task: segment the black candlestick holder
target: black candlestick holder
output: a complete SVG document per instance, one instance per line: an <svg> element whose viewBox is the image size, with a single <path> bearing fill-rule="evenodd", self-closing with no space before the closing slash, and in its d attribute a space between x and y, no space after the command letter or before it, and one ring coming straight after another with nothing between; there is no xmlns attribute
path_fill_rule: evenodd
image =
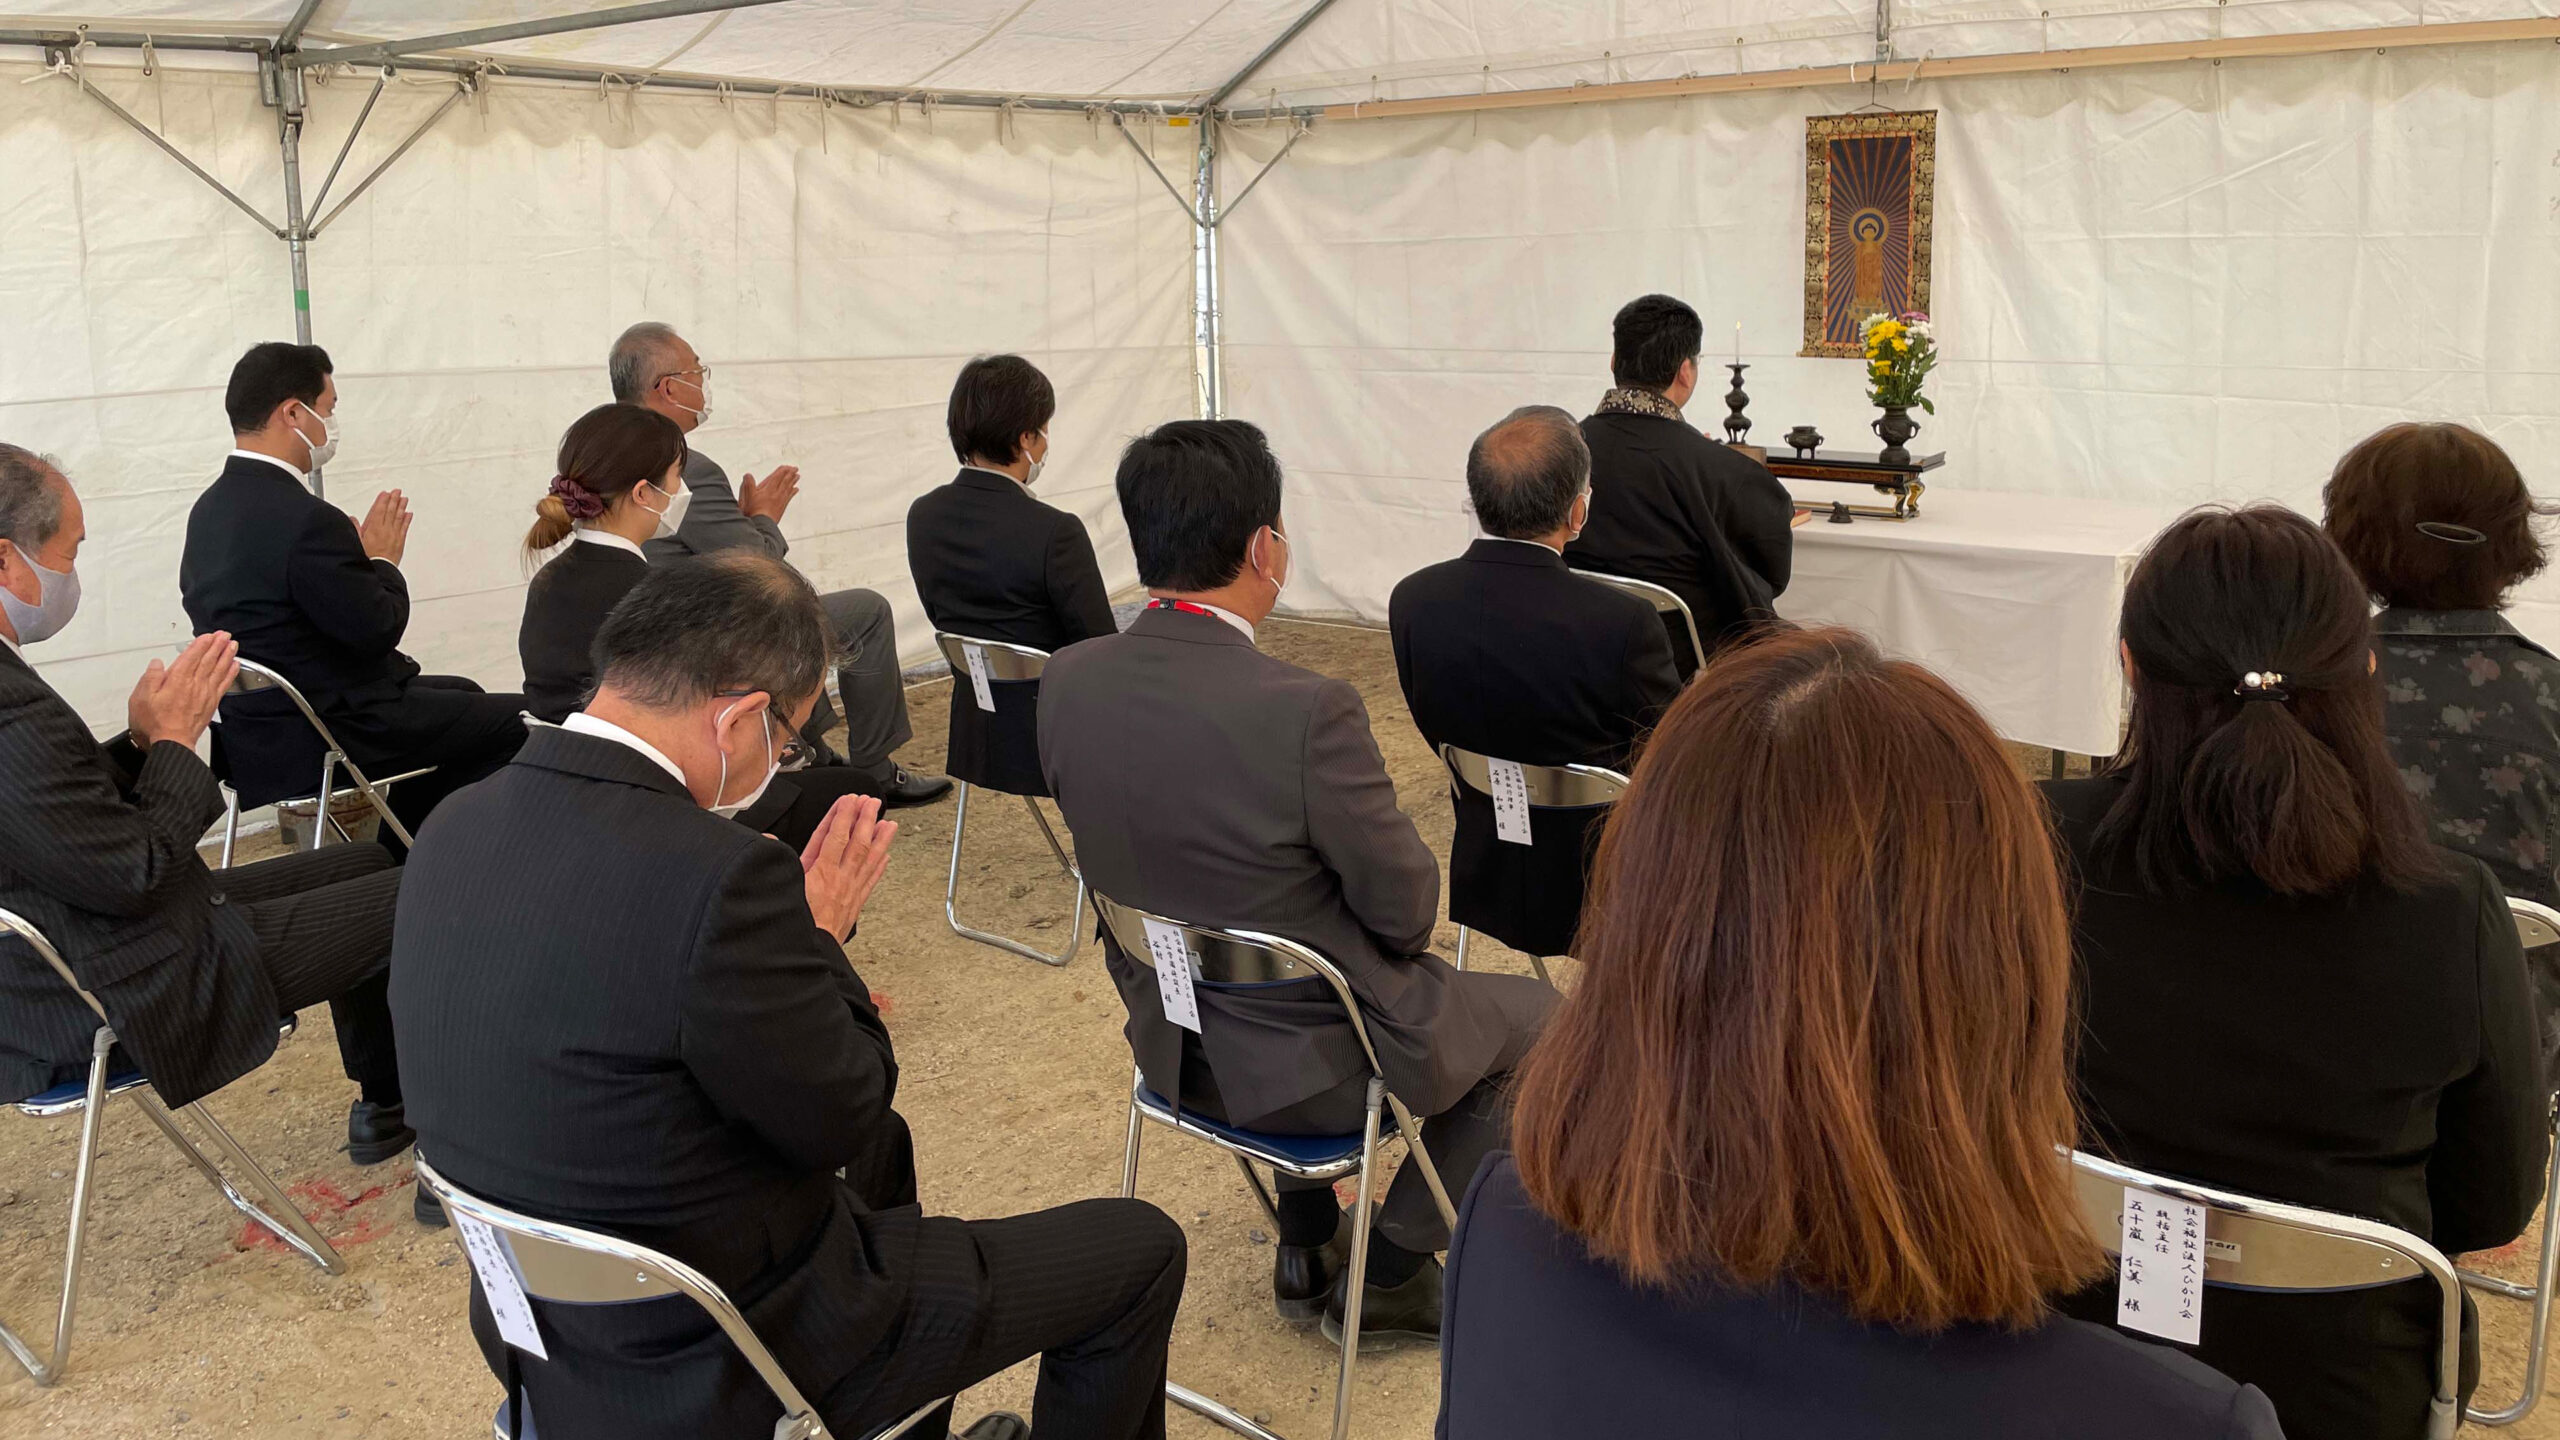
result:
<svg viewBox="0 0 2560 1440"><path fill-rule="evenodd" d="M1723 423L1729 445L1742 446L1752 423L1745 413L1749 398L1744 388L1744 372L1749 368L1747 363L1737 361L1726 366L1732 372L1732 386L1724 398L1730 412Z"/></svg>

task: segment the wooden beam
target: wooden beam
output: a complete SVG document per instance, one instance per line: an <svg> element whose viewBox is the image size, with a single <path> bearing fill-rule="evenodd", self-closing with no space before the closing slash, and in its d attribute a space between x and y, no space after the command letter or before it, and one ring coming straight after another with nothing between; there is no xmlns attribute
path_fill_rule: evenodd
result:
<svg viewBox="0 0 2560 1440"><path fill-rule="evenodd" d="M2560 17L2533 18L2205 39L2147 44L1865 63L1455 96L1326 105L1313 113L1334 121L1568 106L1725 93L1786 90L1878 82L1899 83L1918 77L1941 79L2230 59L2268 58L2381 49L2529 41L2560 41ZM1234 118L1252 118L1253 111L1238 111Z"/></svg>

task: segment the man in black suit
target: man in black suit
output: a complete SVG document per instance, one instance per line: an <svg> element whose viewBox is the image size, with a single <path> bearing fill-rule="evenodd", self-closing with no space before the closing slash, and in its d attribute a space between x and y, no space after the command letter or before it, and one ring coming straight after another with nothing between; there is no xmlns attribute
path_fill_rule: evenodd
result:
<svg viewBox="0 0 2560 1440"><path fill-rule="evenodd" d="M1255 426L1227 420L1171 422L1129 444L1117 483L1141 578L1155 599L1126 632L1071 646L1047 667L1038 704L1043 767L1093 889L1119 902L1190 923L1251 929L1306 943L1341 968L1356 994L1388 1085L1423 1122L1423 1139L1453 1195L1507 1132L1506 1082L1557 998L1529 976L1458 972L1428 950L1438 914L1438 864L1403 812L1354 687L1260 654L1253 629L1275 605L1288 572L1280 466ZM1322 980L1199 993L1199 1032L1167 1019L1151 962L1126 954L1106 930L1106 962L1130 1016L1125 1031L1148 1083L1183 1106L1262 1132L1337 1135L1362 1129L1369 1064ZM1416 1166L1400 1170L1381 1210L1364 1280L1363 1335L1436 1338L1446 1227ZM1335 1243L1344 1232L1329 1184L1281 1179L1274 1297L1284 1318L1338 1327L1345 1297Z"/></svg>
<svg viewBox="0 0 2560 1440"><path fill-rule="evenodd" d="M1390 596L1389 617L1399 679L1416 725L1434 749L1445 743L1496 759L1541 766L1579 764L1627 770L1636 738L1676 696L1679 686L1667 635L1649 604L1571 573L1562 554L1590 514L1590 456L1573 418L1553 406L1522 407L1477 438L1467 457L1466 478L1476 519L1486 533L1464 555L1406 576ZM1490 799L1469 787L1460 789L1452 851L1450 918L1535 956L1567 954L1578 922L1587 856L1585 831L1603 811L1533 811L1530 845L1502 841Z"/></svg>
<svg viewBox="0 0 2560 1440"><path fill-rule="evenodd" d="M1670 589L1687 603L1708 652L1749 625L1774 617L1773 600L1785 590L1791 574L1794 508L1787 493L1765 466L1704 435L1684 419L1681 408L1696 389L1703 327L1694 309L1667 295L1644 295L1615 315L1612 370L1616 385L1581 426L1591 454L1594 496L1587 528L1564 552L1568 563L1580 568L1649 581ZM1668 617L1679 673L1685 678L1699 663L1676 616Z"/></svg>
<svg viewBox="0 0 2560 1440"><path fill-rule="evenodd" d="M430 823L408 868L391 999L421 1151L461 1187L519 1210L617 1234L671 1253L719 1283L837 1435L856 1436L1037 1353L1044 1355L1034 1412L1042 1435L1161 1438L1167 1342L1184 1277L1181 1231L1144 1202L1099 1199L1009 1219L967 1222L919 1213L908 1128L893 1108L898 1072L886 1026L843 950L895 834L872 797L845 796L801 854L722 817L755 800L819 690L828 656L820 599L796 570L766 555L728 554L652 569L615 608L597 637L598 695L562 726L538 728L510 767L448 803ZM520 1373L544 1440L655 1434L764 1434L778 1411L717 1330L691 1307L535 1305L549 1360L510 1360L475 1290L472 1324L495 1371Z"/></svg>
<svg viewBox="0 0 2560 1440"><path fill-rule="evenodd" d="M891 754L911 738L893 614L886 598L868 588L850 587L820 596L842 655L836 671L846 710L847 754L838 758L822 737L838 720L829 701L821 695L806 737L821 765L851 764L864 790L893 808L930 803L951 790L948 778L907 773ZM647 542L648 559L656 563L739 548L782 560L790 550L780 521L798 491L799 473L793 465L776 465L762 478L744 474L734 492L725 469L689 445L682 477L692 498L678 533ZM711 415L710 367L674 329L659 322L640 322L618 336L609 358L609 377L616 402L643 406L670 417L689 438Z"/></svg>
<svg viewBox="0 0 2560 1440"><path fill-rule="evenodd" d="M399 490L379 493L361 525L307 489L308 476L337 453L336 392L329 356L320 347L273 342L252 346L231 372L225 403L238 447L190 512L179 578L185 608L197 632L228 631L238 639L243 657L270 667L292 682L367 776L379 777L432 766L435 772L399 784L388 798L412 833L442 797L502 766L523 738L521 694L488 694L467 678L422 674L419 664L397 648L411 618L409 588L400 566L411 517ZM324 754L308 723L280 690L236 696L225 702L217 743L245 806L310 794Z"/></svg>
<svg viewBox="0 0 2560 1440"><path fill-rule="evenodd" d="M1049 453L1047 430L1056 407L1049 379L1022 356L1000 355L975 358L962 368L950 398L946 424L962 467L954 481L920 496L909 509L906 532L911 573L928 616L939 631L1052 651L1115 630L1109 599L1090 537L1077 515L1042 503L1032 495ZM1046 795L1036 744L1036 684L990 682L991 713L979 706L968 674L954 676L946 770L958 780L1021 795Z"/></svg>
<svg viewBox="0 0 2560 1440"><path fill-rule="evenodd" d="M279 1018L327 1000L346 1072L362 1089L349 1115L349 1156L361 1165L386 1161L409 1144L386 997L386 964L400 875L379 846L353 843L211 873L195 846L224 805L213 777L193 750L236 668L237 644L221 632L197 637L174 662L151 661L128 703L129 730L105 747L27 662L20 647L49 638L71 619L79 597L75 560L86 530L81 504L66 479L46 461L18 447L0 444L0 817L0 906L32 921L106 1010L126 1062L143 1071L165 1104L183 1106L257 1067L276 1049ZM13 1101L86 1074L97 1017L39 956L13 938L0 941L0 1101Z"/></svg>

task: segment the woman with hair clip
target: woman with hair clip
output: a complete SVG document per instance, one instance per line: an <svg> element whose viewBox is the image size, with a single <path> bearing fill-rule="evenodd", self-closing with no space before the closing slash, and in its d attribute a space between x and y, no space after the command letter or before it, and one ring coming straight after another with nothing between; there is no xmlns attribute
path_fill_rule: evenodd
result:
<svg viewBox="0 0 2560 1440"><path fill-rule="evenodd" d="M2503 1245L2522 1231L2541 1195L2546 1100L2520 946L2497 882L2477 860L2432 847L2385 743L2364 585L2313 522L2278 506L2192 512L2159 536L2129 579L2120 629L2133 701L2129 742L2109 773L2044 787L2081 886L2075 922L2084 1011L2078 1067L2092 1148L2143 1168L2240 1192L2385 1221L2455 1254ZM2294 1440L2411 1440L2426 1433L2441 1301L2432 1280L2330 1294L2209 1291L2198 1358L2265 1390ZM2085 1319L2112 1320L2116 1305L2112 1278L2065 1303ZM2477 1383L2477 1340L2466 1300L2462 1395Z"/></svg>
<svg viewBox="0 0 2560 1440"><path fill-rule="evenodd" d="M1522 1070L1512 1131L1517 1157L1492 1156L1466 1198L1446 1288L1442 1440L1667 1433L1721 1440L1786 1436L1990 1440L2268 1440L2281 1434L2264 1396L2190 1360L2051 1313L2047 1298L2108 1269L2079 1215L2063 1147L2073 1141L2069 923L2045 818L1998 739L1951 687L1918 665L1885 661L1854 631L1782 632L1719 655L1667 712L1602 834L1576 952L1586 967Z"/></svg>
<svg viewBox="0 0 2560 1440"><path fill-rule="evenodd" d="M644 542L676 532L691 497L681 478L687 447L675 421L643 407L618 403L597 406L570 426L559 447L557 469L524 542L528 560L540 563L529 585L518 641L529 711L537 721L559 725L586 704L595 686L591 647L608 614L648 571ZM804 847L837 797L861 791L845 768L810 769L796 739L784 746L784 769L737 819L796 847Z"/></svg>

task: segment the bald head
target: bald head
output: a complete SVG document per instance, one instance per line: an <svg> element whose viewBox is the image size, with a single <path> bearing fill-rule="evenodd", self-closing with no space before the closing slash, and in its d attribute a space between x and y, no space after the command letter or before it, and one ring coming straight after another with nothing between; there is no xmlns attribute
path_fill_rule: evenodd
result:
<svg viewBox="0 0 2560 1440"><path fill-rule="evenodd" d="M1476 438L1467 457L1466 478L1472 507L1485 533L1509 539L1542 540L1571 528L1574 504L1588 489L1591 465L1589 451L1576 422L1566 411L1552 406L1535 405L1519 408Z"/></svg>

